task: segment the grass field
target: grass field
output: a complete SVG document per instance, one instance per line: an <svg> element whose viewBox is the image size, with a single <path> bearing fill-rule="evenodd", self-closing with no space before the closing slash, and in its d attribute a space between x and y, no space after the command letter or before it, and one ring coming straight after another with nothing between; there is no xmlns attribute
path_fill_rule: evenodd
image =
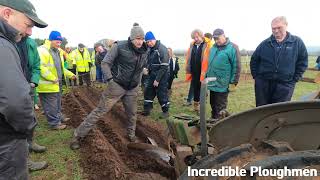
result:
<svg viewBox="0 0 320 180"><path fill-rule="evenodd" d="M48 147L48 151L43 154L31 154L32 160L45 160L49 162L49 167L45 170L31 173L30 178L36 180L44 179L53 180L82 180L83 174L79 161L80 158L79 151L73 151L69 149L69 142L72 136L73 129L71 129L60 131L52 131L48 130L46 121L43 115L39 115L39 125L36 130L36 141L40 144ZM253 82L250 77L246 78L241 78L247 80L240 81L236 91L229 94L228 110L233 113L237 113L243 111L254 108L255 104ZM173 92L171 100L170 114L172 115L181 113L195 115L191 107L181 106L185 102L184 98L187 96L189 85L188 83L181 83L179 82L184 81L185 74L183 65L184 61L182 57L180 61L181 70L179 73L179 78L174 80L179 83L173 84ZM320 89L320 85L304 82L298 82L294 92L293 101L298 100L303 95ZM151 116L152 118L157 120L161 111L159 104L155 101L153 110ZM243 72L250 72L249 63L249 57L243 57L242 66ZM313 67L315 64L315 57L310 57L309 62L309 67ZM314 76L316 72L311 72L307 71L306 75L312 77ZM208 102L207 105L207 114L210 115L210 107Z"/></svg>

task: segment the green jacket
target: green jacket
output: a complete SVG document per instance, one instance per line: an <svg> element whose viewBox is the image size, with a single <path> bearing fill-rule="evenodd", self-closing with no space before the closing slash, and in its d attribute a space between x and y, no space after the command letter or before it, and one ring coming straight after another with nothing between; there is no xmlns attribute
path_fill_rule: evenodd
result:
<svg viewBox="0 0 320 180"><path fill-rule="evenodd" d="M216 44L212 47L210 52L208 69L206 75L206 77L215 77L218 79L217 80L208 84L208 88L210 91L221 92L228 92L229 84L237 84L239 79L241 67L240 60L240 53L237 45L231 43L228 38L227 41L225 45L221 46L217 46Z"/></svg>
<svg viewBox="0 0 320 180"><path fill-rule="evenodd" d="M31 79L30 81L35 84L38 85L40 77L40 58L37 50L37 46L36 42L32 39L31 38L27 38L26 42L28 50L28 68L30 73L31 71Z"/></svg>

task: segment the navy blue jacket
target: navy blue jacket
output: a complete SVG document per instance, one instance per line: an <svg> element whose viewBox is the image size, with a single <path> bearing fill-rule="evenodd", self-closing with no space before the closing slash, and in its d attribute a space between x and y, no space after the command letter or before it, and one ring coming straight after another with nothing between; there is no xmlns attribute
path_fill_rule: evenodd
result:
<svg viewBox="0 0 320 180"><path fill-rule="evenodd" d="M162 77L169 73L169 56L167 48L158 40L157 39L155 46L151 48L148 54L148 58L147 65L149 71L149 75L156 78L154 79L158 82L159 82L163 79L163 81L166 81L168 79L164 78L164 80Z"/></svg>
<svg viewBox="0 0 320 180"><path fill-rule="evenodd" d="M288 82L296 82L300 80L308 65L308 55L307 50L304 43L299 37L292 35L287 31L287 36L283 43L281 48L278 53L276 53L277 43L273 35L262 42L257 48L253 54L251 58L250 67L253 78L259 78L273 80Z"/></svg>

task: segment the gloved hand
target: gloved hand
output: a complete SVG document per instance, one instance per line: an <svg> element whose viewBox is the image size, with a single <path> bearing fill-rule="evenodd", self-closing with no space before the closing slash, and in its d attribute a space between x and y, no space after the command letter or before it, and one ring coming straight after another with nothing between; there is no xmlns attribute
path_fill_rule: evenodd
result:
<svg viewBox="0 0 320 180"><path fill-rule="evenodd" d="M94 65L90 62L87 64L89 64L89 68L90 68Z"/></svg>
<svg viewBox="0 0 320 180"><path fill-rule="evenodd" d="M73 64L73 69L76 69L76 64Z"/></svg>
<svg viewBox="0 0 320 180"><path fill-rule="evenodd" d="M233 92L237 90L236 89L237 83L232 83L234 84L229 84L229 92Z"/></svg>

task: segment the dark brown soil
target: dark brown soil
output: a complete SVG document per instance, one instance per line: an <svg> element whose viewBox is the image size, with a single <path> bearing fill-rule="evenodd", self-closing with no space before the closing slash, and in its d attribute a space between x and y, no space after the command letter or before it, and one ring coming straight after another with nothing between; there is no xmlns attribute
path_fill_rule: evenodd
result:
<svg viewBox="0 0 320 180"><path fill-rule="evenodd" d="M80 163L84 170L86 178L91 180L112 179L155 179L159 180L164 179L176 179L175 171L174 168L160 158L149 155L143 151L137 151L127 148L128 141L126 137L126 123L127 117L120 102L107 114L98 123L96 128L90 132L88 136L81 141L81 161ZM100 96L103 89L82 87L72 89L74 90L65 96L63 103L64 113L71 118L69 124L75 128L82 122L83 118L95 108L99 102ZM149 119L138 115L136 133L139 142L147 142L147 137L154 139L159 146L165 149L168 149L169 139L164 133L165 127L159 123L152 121Z"/></svg>

